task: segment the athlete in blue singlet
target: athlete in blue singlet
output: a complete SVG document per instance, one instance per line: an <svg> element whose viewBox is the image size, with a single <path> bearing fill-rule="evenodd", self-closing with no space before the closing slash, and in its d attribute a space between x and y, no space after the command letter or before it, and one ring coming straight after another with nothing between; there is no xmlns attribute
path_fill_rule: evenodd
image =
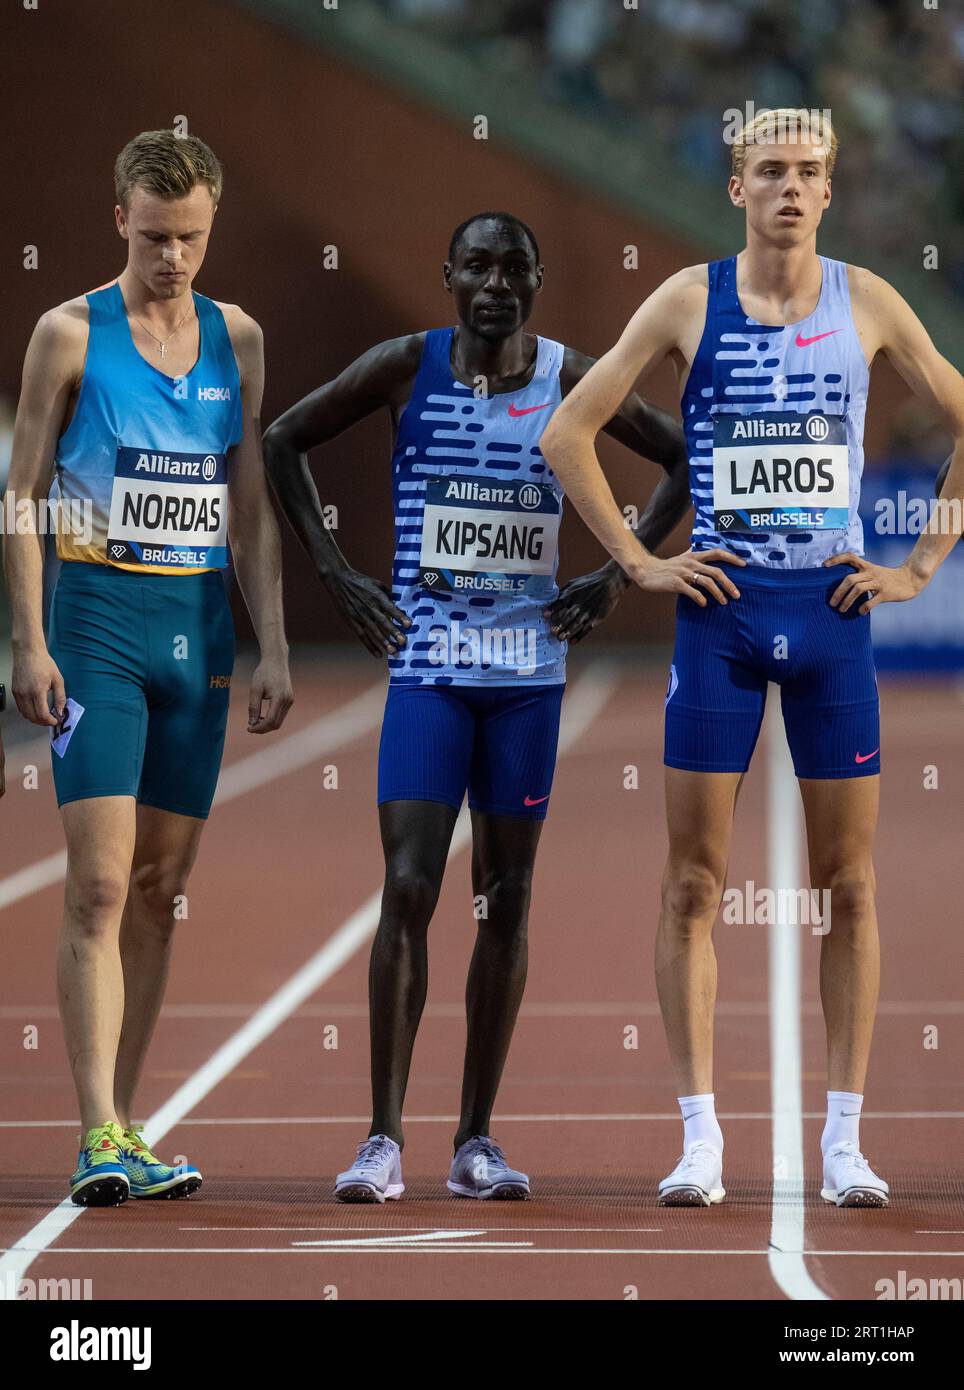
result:
<svg viewBox="0 0 964 1390"><path fill-rule="evenodd" d="M156 1159L133 1121L133 1096L163 997L177 912L215 791L223 746L234 657L233 623L222 577L230 534L237 573L263 653L251 685L248 728L258 734L278 728L292 702L281 607L280 540L265 486L258 417L264 376L260 328L235 306L219 305L191 289L202 263L221 189L221 166L203 141L159 130L135 137L116 160L117 227L128 246L128 264L116 281L43 315L28 349L8 486L19 498L42 504L53 482L61 566L46 637L42 625L43 555L39 530L8 537L5 556L13 606L14 696L25 717L52 728L54 778L68 845L64 929L57 960L61 1012L81 1113L81 1152L69 1189L75 1204L110 1205L135 1197L184 1196L200 1187L201 1175L192 1164L167 1165Z"/></svg>
<svg viewBox="0 0 964 1390"><path fill-rule="evenodd" d="M453 828L467 790L473 825L473 893L485 899L467 989L468 1031L461 1112L448 1188L460 1196L526 1198L529 1180L509 1167L489 1134L489 1121L524 986L529 882L551 791L565 673L566 641L577 640L610 611L625 581L614 564L570 584L560 595L556 583L562 490L543 460L538 441L546 420L592 362L559 343L523 332L544 274L533 233L508 214L479 214L455 230L444 272L459 324L380 344L280 419L265 435L265 459L281 503L338 607L371 652L389 655L390 680L379 756L378 797L387 878L370 971L373 1113L370 1135L335 1187L343 1201L381 1201L401 1195L402 1102L427 983L426 933L437 900ZM305 454L381 406L389 406L396 435L391 469L397 538L392 591L349 567L325 525ZM610 410L609 433L667 469L640 523L639 532L652 545L665 536L688 506L684 439L669 418L631 394Z"/></svg>
<svg viewBox="0 0 964 1390"><path fill-rule="evenodd" d="M684 1121L683 1158L658 1190L664 1204L708 1204L722 1199L722 1141L712 1084L712 1040L716 971L711 935L723 891L734 807L758 735L769 681L780 684L785 727L805 807L812 887L830 892L832 921L822 940L821 989L828 1040L827 1121L822 1135L823 1197L840 1205L884 1206L889 1191L860 1152L858 1131L879 975L872 852L878 802L879 722L869 612L880 602L909 600L927 583L957 539L951 531L926 533L898 569L872 565L863 556L858 504L869 365L883 351L916 393L945 421L957 441L942 497L964 495L964 384L895 290L867 271L817 256L815 234L830 197L836 139L828 123L802 111L761 112L733 147L729 198L746 212L747 246L737 257L686 269L665 282L638 311L616 346L596 365L556 414L541 447L567 492L577 487L583 517L624 570L646 590L677 590L677 637L666 702L665 764L670 846L656 954L657 981ZM612 406L640 376L666 357L678 371L695 511L693 558L673 576L620 528L592 444ZM741 596L725 606L706 604L704 595L718 580L700 560L706 546L730 552Z"/></svg>

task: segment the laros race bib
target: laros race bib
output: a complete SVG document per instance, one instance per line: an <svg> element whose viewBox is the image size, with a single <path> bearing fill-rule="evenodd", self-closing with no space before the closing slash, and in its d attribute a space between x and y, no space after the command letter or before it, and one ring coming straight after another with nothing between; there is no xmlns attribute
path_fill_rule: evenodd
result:
<svg viewBox="0 0 964 1390"><path fill-rule="evenodd" d="M846 417L793 411L763 412L744 415L725 411L713 416L713 507L716 526L720 532L784 531L795 530L820 531L846 529L849 523L850 488Z"/></svg>
<svg viewBox="0 0 964 1390"><path fill-rule="evenodd" d="M224 453L165 453L118 445L108 527L107 561L151 567L224 568L227 564L227 473Z"/></svg>
<svg viewBox="0 0 964 1390"><path fill-rule="evenodd" d="M427 589L472 594L535 594L551 591L557 551L561 510L559 498L550 486L529 481L482 482L472 477L434 477L427 480L419 567L420 583Z"/></svg>

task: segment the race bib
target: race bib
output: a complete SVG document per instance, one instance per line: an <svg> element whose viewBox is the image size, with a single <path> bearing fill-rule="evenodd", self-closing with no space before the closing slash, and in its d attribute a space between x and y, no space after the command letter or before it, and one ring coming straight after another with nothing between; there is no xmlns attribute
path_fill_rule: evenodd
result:
<svg viewBox="0 0 964 1390"><path fill-rule="evenodd" d="M428 589L457 592L510 594L550 592L553 583L561 510L559 498L550 486L529 481L502 481L489 483L463 477L433 477L427 481L419 567L420 583Z"/></svg>
<svg viewBox="0 0 964 1390"><path fill-rule="evenodd" d="M820 531L847 529L850 517L849 460L845 417L812 413L781 411L744 415L726 412L713 416L713 507L716 526L719 532Z"/></svg>
<svg viewBox="0 0 964 1390"><path fill-rule="evenodd" d="M223 568L227 566L227 476L225 455L211 452L167 454L118 445L108 527L107 554L108 562L150 567Z"/></svg>

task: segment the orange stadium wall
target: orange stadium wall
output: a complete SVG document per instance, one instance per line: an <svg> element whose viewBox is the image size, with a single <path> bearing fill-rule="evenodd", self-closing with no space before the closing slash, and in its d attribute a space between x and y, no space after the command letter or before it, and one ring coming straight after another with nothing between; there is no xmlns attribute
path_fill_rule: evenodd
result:
<svg viewBox="0 0 964 1390"><path fill-rule="evenodd" d="M663 235L500 146L498 111L489 112L490 140L479 141L441 116L235 7L217 0L171 0L161 9L132 9L126 0L55 4L42 1L37 11L8 7L3 19L8 121L2 157L10 210L5 220L6 264L18 266L22 247L37 246L39 268L5 275L6 328L0 348L0 392L15 397L25 343L40 311L112 278L125 262L113 223L112 163L125 141L142 129L172 125L179 116L215 149L226 169L225 194L197 289L217 299L241 303L264 327L267 362L265 424L375 341L451 321L450 302L441 287L440 269L451 228L471 212L494 206L515 212L535 228L548 270L531 327L596 355L610 345L637 304L667 274L702 257L699 249ZM322 502L338 506L339 542L355 566L387 578L392 540L388 418L374 418L313 456ZM286 601L290 634L298 640L344 639L347 635L286 528ZM669 637L671 605L635 594L621 605L606 628L611 637ZM602 451L619 504L644 505L659 471L605 440ZM887 366L876 372L868 423L868 457L881 448L905 389ZM597 566L603 553L572 514L563 528L563 578ZM675 411L673 383L667 370L646 387L651 399ZM732 217L735 249L741 223L720 189L721 217ZM623 247L639 247L639 270L623 269ZM337 247L338 269L323 268L326 246Z"/></svg>

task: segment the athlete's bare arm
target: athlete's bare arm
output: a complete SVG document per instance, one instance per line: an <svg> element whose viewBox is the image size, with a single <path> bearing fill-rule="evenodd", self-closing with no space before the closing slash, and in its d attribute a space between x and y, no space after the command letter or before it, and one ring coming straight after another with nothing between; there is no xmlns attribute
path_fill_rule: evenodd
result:
<svg viewBox="0 0 964 1390"><path fill-rule="evenodd" d="M403 629L411 622L393 602L386 584L354 570L336 544L332 530L328 528L307 459L310 449L333 439L381 407L389 406L395 418L409 397L418 369L425 337L424 332L380 343L360 356L337 377L293 406L268 428L264 440L264 454L270 480L284 512L340 612L367 649L375 656L395 655L405 640Z"/></svg>
<svg viewBox="0 0 964 1390"><path fill-rule="evenodd" d="M617 343L592 368L557 409L540 442L541 449L574 506L615 561L643 589L686 593L703 607L707 591L720 602L739 595L734 583L711 562L743 563L725 551L715 550L658 560L626 528L595 453L595 436L618 411L636 381L670 356L680 379L685 378L698 344L706 303L706 265L686 268L663 283L636 312ZM691 581L700 574L703 593Z"/></svg>
<svg viewBox="0 0 964 1390"><path fill-rule="evenodd" d="M30 503L30 514L37 519L46 506L53 475L53 461L57 443L83 375L88 333L87 301L82 296L45 313L38 322L27 349L13 441L7 492ZM36 724L54 726L62 720L66 697L62 675L47 651L42 618L43 572L43 537L38 526L23 534L19 527L5 538L5 572L12 605L13 695L20 713ZM52 693L55 712L51 712L48 696Z"/></svg>
<svg viewBox="0 0 964 1390"><path fill-rule="evenodd" d="M956 515L964 505L964 377L939 353L916 314L888 282L862 268L848 267L854 320L869 365L879 351L884 354L922 402L937 415L954 438L954 448L941 495L944 501L957 502ZM825 562L829 565L847 563L855 566L858 572L847 577L835 591L830 603L844 611L863 598L858 611L864 614L882 602L909 600L926 586L959 538L960 532L943 524L940 510L927 530L922 533L904 563L897 568L875 565L848 552Z"/></svg>
<svg viewBox="0 0 964 1390"><path fill-rule="evenodd" d="M279 728L293 702L283 615L280 535L268 493L261 451L260 414L264 381L263 335L258 324L236 306L220 305L235 353L240 376L243 423L242 440L231 452L228 474L228 531L236 574L259 643L261 658L252 678L249 699L249 732L261 734Z"/></svg>
<svg viewBox="0 0 964 1390"><path fill-rule="evenodd" d="M633 532L647 550L654 551L690 509L689 468L685 437L679 422L632 391L622 402L614 416L604 424L603 430L638 455L653 460L665 470ZM570 579L545 611L552 632L558 639L577 643L607 617L632 581L613 559L596 571ZM560 381L564 397L569 394L594 366L596 360L567 346Z"/></svg>

